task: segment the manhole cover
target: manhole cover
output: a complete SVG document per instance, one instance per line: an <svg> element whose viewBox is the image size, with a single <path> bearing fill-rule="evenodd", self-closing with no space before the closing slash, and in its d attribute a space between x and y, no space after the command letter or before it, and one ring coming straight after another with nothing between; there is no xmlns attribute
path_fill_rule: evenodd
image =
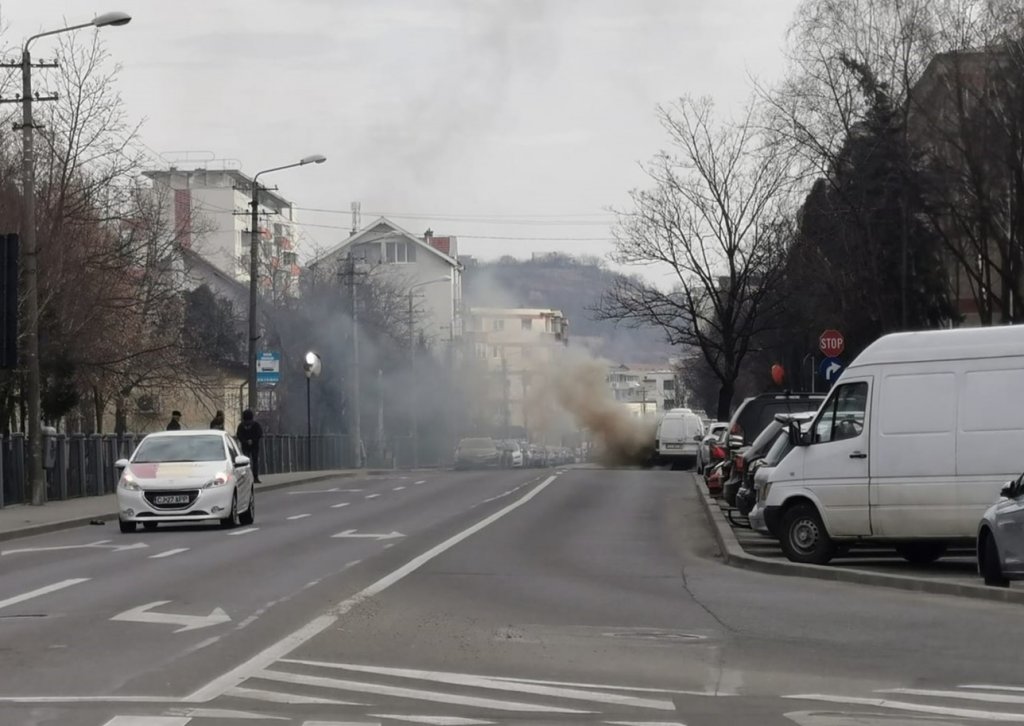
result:
<svg viewBox="0 0 1024 726"><path fill-rule="evenodd" d="M661 641L684 642L702 641L706 639L706 636L696 634L670 630L650 629L630 629L605 632L604 635L611 637Z"/></svg>

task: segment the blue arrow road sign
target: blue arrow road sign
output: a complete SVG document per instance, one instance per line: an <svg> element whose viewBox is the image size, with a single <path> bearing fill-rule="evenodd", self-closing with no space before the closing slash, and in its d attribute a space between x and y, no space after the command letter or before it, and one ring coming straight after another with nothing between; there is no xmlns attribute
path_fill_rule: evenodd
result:
<svg viewBox="0 0 1024 726"><path fill-rule="evenodd" d="M819 365L819 375L828 383L833 383L839 376L844 368L844 364L837 358L824 358Z"/></svg>

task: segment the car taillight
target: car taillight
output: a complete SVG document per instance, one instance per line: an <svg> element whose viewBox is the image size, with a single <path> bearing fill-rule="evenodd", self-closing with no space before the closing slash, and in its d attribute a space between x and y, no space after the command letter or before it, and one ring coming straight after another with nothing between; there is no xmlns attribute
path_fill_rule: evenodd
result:
<svg viewBox="0 0 1024 726"><path fill-rule="evenodd" d="M743 472L745 467L745 460L743 456L737 456L735 459L734 467L737 472Z"/></svg>
<svg viewBox="0 0 1024 726"><path fill-rule="evenodd" d="M724 459L726 454L724 448L718 445L712 445L710 449L710 454L713 459Z"/></svg>

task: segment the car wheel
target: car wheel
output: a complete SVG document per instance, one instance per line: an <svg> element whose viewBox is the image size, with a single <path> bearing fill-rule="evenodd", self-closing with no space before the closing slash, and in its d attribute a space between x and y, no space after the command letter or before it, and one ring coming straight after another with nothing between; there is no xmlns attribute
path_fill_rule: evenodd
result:
<svg viewBox="0 0 1024 726"><path fill-rule="evenodd" d="M783 516L780 544L789 561L811 564L827 564L835 554L835 545L828 533L816 508L810 504L798 504L786 510Z"/></svg>
<svg viewBox="0 0 1024 726"><path fill-rule="evenodd" d="M220 524L222 528L235 528L239 523L237 489L233 495L230 512L228 516L220 520Z"/></svg>
<svg viewBox="0 0 1024 726"><path fill-rule="evenodd" d="M946 543L926 542L908 542L895 545L896 552L907 561L913 564L929 564L939 559L945 554L947 547Z"/></svg>
<svg viewBox="0 0 1024 726"><path fill-rule="evenodd" d="M121 533L132 533L136 531L137 523L133 521L129 521L119 520L119 527Z"/></svg>
<svg viewBox="0 0 1024 726"><path fill-rule="evenodd" d="M253 524L255 519L255 489L253 488L250 494L249 504L246 511L241 514L239 518L241 524L245 526L249 526Z"/></svg>
<svg viewBox="0 0 1024 726"><path fill-rule="evenodd" d="M153 530L157 529L158 524L159 523L155 522L148 521L143 523L144 528L147 530Z"/></svg>
<svg viewBox="0 0 1024 726"><path fill-rule="evenodd" d="M1009 580L1003 576L997 549L991 534L986 532L979 543L979 563L981 572L985 585L995 587L1009 587Z"/></svg>

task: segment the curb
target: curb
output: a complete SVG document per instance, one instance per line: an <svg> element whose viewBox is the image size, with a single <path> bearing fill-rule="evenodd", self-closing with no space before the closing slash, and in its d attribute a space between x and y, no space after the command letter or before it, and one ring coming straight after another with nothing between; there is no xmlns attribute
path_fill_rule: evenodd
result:
<svg viewBox="0 0 1024 726"><path fill-rule="evenodd" d="M20 528L15 530L0 531L0 541L5 541L68 529L88 524L93 521L99 521L106 522L114 520L119 516L115 512L89 516L84 516ZM303 479L269 484L262 484L256 487L256 491L265 492L325 480L339 478L347 478L359 476L375 476L392 474L393 470L369 470L367 471L345 471L337 473L314 475Z"/></svg>
<svg viewBox="0 0 1024 726"><path fill-rule="evenodd" d="M723 560L726 564L742 569L769 574L803 577L829 581L861 584L902 590L964 597L1006 603L1024 604L1024 590L1016 590L942 581L919 577L895 575L861 570L790 562L786 560L769 559L748 554L743 550L725 516L702 487L699 479L694 479L695 488L707 518L712 527Z"/></svg>

